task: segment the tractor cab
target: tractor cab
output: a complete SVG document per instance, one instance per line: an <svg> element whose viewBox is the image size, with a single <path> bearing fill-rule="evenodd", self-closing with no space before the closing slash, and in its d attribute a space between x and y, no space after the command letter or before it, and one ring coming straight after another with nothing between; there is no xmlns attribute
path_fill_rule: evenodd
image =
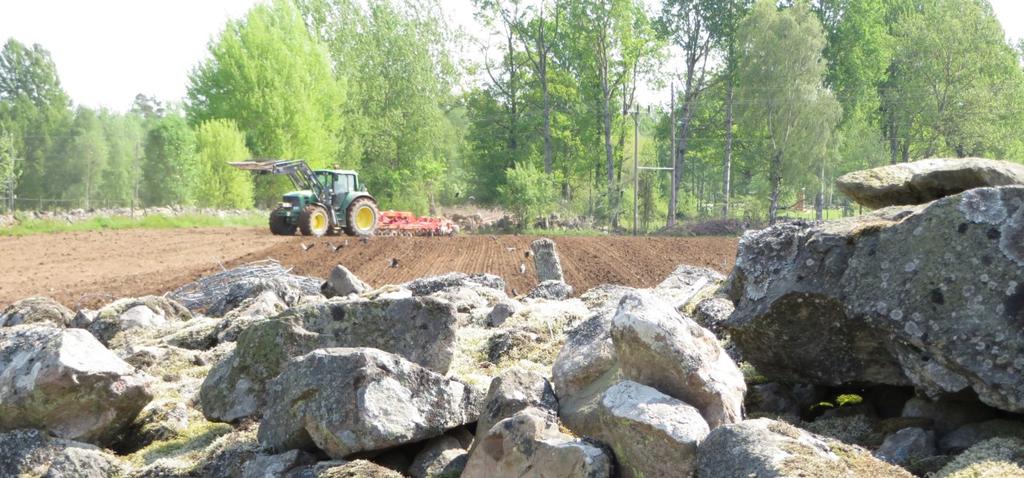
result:
<svg viewBox="0 0 1024 478"><path fill-rule="evenodd" d="M349 235L370 235L376 230L378 214L376 202L359 181L357 172L349 170L311 170L304 161L248 161L229 164L239 168L265 174L286 174L299 190L283 194L283 202L271 212L269 223L272 234L291 235L298 229L305 235L319 236L330 233L337 233L342 230Z"/></svg>

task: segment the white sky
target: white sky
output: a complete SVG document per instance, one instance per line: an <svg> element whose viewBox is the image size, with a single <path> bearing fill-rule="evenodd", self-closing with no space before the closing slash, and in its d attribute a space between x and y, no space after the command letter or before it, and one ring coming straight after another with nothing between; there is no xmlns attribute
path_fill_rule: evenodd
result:
<svg viewBox="0 0 1024 478"><path fill-rule="evenodd" d="M256 0L0 0L0 42L12 37L26 44L39 43L50 51L57 66L63 86L77 104L123 111L128 109L137 93L152 94L162 100L178 101L184 96L188 72L205 57L207 42L219 33L227 19L241 17ZM990 0L1010 39L1024 38L1024 0ZM475 24L470 0L441 0L448 18L471 34L480 35L480 27Z"/></svg>

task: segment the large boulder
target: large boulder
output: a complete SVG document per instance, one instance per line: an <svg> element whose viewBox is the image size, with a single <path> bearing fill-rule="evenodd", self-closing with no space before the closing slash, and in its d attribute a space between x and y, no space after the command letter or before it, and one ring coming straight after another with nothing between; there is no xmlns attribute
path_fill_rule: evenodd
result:
<svg viewBox="0 0 1024 478"><path fill-rule="evenodd" d="M337 299L292 308L272 319L255 323L240 334L234 352L214 367L204 382L200 395L204 415L210 420L231 422L256 414L263 406L266 383L280 372L289 359L324 347L371 347L397 354L438 373L446 373L452 360L456 322L455 311L449 303L429 297L344 301Z"/></svg>
<svg viewBox="0 0 1024 478"><path fill-rule="evenodd" d="M344 266L339 264L333 268L327 281L322 284L321 289L322 294L328 298L337 296L344 297L350 294L360 294L370 290L370 286L361 280L353 273Z"/></svg>
<svg viewBox="0 0 1024 478"><path fill-rule="evenodd" d="M567 427L577 435L590 437L608 445L613 451L621 476L628 478L663 476L690 476L696 470L697 446L709 433L709 427L696 408L666 395L653 388L630 381L621 381L586 398L577 397L573 402L563 404L560 414Z"/></svg>
<svg viewBox="0 0 1024 478"><path fill-rule="evenodd" d="M469 456L466 450L458 439L447 434L427 441L423 448L414 458L408 470L408 474L413 478L457 477L461 475Z"/></svg>
<svg viewBox="0 0 1024 478"><path fill-rule="evenodd" d="M181 303L191 311L214 317L222 317L249 299L268 291L274 294L289 306L297 304L302 297L319 295L322 280L294 275L278 263L269 261L248 264L207 276L183 286L169 294L169 298Z"/></svg>
<svg viewBox="0 0 1024 478"><path fill-rule="evenodd" d="M552 281L564 282L565 280L559 256L558 256L556 243L552 239L542 238L532 242L530 247L533 254L534 262L538 282Z"/></svg>
<svg viewBox="0 0 1024 478"><path fill-rule="evenodd" d="M503 372L491 381L477 425L477 443L481 442L492 426L526 408L535 408L557 414L558 410L558 403L550 384L545 378L537 373L517 368L512 368Z"/></svg>
<svg viewBox="0 0 1024 478"><path fill-rule="evenodd" d="M737 309L725 325L733 341L756 369L770 380L838 385L851 383L913 385L932 397L972 389L985 404L1013 412L1024 412L1024 330L1019 327L1024 314L1024 186L973 189L923 206L887 208L865 216L815 225L788 223L749 233L743 236L728 289Z"/></svg>
<svg viewBox="0 0 1024 478"><path fill-rule="evenodd" d="M63 305L48 297L30 297L13 303L0 312L0 327L10 326L33 323L47 323L59 327L65 327L70 326L75 314Z"/></svg>
<svg viewBox="0 0 1024 478"><path fill-rule="evenodd" d="M942 159L936 158L879 167L848 173L837 179L836 185L839 190L860 204L874 209L888 206L921 204L975 188L1024 184L1024 165L1005 161L976 158L956 158Z"/></svg>
<svg viewBox="0 0 1024 478"><path fill-rule="evenodd" d="M401 285L401 287L410 290L414 296L421 296L430 295L450 289L465 287L473 288L484 287L504 292L506 286L505 281L497 276L489 274L478 274L468 275L464 273L449 273L443 275L420 278Z"/></svg>
<svg viewBox="0 0 1024 478"><path fill-rule="evenodd" d="M517 478L525 476L535 476L541 478L598 478L610 476L612 467L611 459L600 447L572 437L560 431L556 417L546 411L531 408L527 408L506 419L499 422L489 429L480 443L475 447L461 476L465 478Z"/></svg>
<svg viewBox="0 0 1024 478"><path fill-rule="evenodd" d="M698 408L711 428L741 420L743 413L743 401L746 388L742 374L712 333L696 324L693 320L679 314L672 306L650 294L632 293L623 297L612 323L611 333L623 377L652 387Z"/></svg>
<svg viewBox="0 0 1024 478"><path fill-rule="evenodd" d="M257 434L260 444L274 451L319 448L333 458L343 458L359 452L380 450L441 435L447 430L478 420L479 411L471 390L461 383L447 378L393 354L370 348L330 348L316 350L290 361L280 375L268 385L267 406Z"/></svg>
<svg viewBox="0 0 1024 478"><path fill-rule="evenodd" d="M695 300L700 299L717 288L727 278L720 273L711 269L692 266L683 264L679 266L655 288L652 292L678 309L687 310L695 306Z"/></svg>
<svg viewBox="0 0 1024 478"><path fill-rule="evenodd" d="M86 331L79 329L61 329L37 324L0 328L0 430L20 428L37 428L46 430L61 438L104 444L110 444L153 397L147 387L151 379L117 357Z"/></svg>
<svg viewBox="0 0 1024 478"><path fill-rule="evenodd" d="M559 397L566 398L579 392L608 372L616 368L618 360L611 337L611 320L614 312L595 314L572 329L568 331L565 343L559 352L552 367L552 380L556 393Z"/></svg>
<svg viewBox="0 0 1024 478"><path fill-rule="evenodd" d="M105 478L124 475L126 468L115 456L98 447L65 439L55 438L42 431L31 429L22 429L0 433L0 476L11 477L82 478Z"/></svg>
<svg viewBox="0 0 1024 478"><path fill-rule="evenodd" d="M714 429L699 446L697 478L742 477L773 478L779 477L830 478L836 477L865 478L881 477L908 478L914 476L903 469L875 458L864 449L814 435L785 423L765 418L761 418L727 425Z"/></svg>
<svg viewBox="0 0 1024 478"><path fill-rule="evenodd" d="M157 329L163 329L177 322L187 321L193 318L191 312L181 304L171 299L159 296L147 296L138 298L126 298L117 300L101 308L87 328L97 339L105 345L110 345L112 339L120 333L131 330L140 329L143 333Z"/></svg>

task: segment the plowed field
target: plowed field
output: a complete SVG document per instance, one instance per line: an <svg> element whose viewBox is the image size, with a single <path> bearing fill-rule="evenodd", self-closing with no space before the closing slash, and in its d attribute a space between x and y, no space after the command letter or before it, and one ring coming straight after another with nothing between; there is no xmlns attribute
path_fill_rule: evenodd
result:
<svg viewBox="0 0 1024 478"><path fill-rule="evenodd" d="M532 261L523 256L534 236L460 236L451 238L399 237L374 237L365 243L346 237L307 238L303 237L274 237L262 229L127 230L42 235L23 237L0 237L0 307L29 295L49 295L70 307L97 307L115 298L164 293L200 276L237 264L273 258L300 274L324 278L335 264L343 264L374 287L447 272L490 273L504 277L511 293L525 293L537 283ZM734 261L737 242L736 238L600 237L555 237L568 283L581 292L604 282L647 287L658 283L679 264L702 266L728 272ZM397 259L397 267L391 267L392 259Z"/></svg>

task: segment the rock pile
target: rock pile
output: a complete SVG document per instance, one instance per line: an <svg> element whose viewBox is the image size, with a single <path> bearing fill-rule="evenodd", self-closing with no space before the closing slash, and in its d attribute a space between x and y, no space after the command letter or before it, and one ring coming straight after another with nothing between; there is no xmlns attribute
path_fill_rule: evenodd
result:
<svg viewBox="0 0 1024 478"><path fill-rule="evenodd" d="M900 186L885 186L886 203L907 195L929 203L892 206L857 218L822 224L789 223L745 234L731 276L683 265L658 285L644 290L606 284L571 298L551 240L534 243L533 253L545 281L528 294L508 297L503 279L489 275L450 274L372 289L341 265L325 280L295 276L274 263L253 264L206 277L167 296L120 299L95 312L69 310L47 298L31 298L11 305L0 314L0 475L172 477L580 477L808 477L1011 476L1024 474L1024 378L1024 186L995 185L1009 175L975 174L952 194L930 187L925 165L910 165L915 174ZM971 161L964 167L1013 171Z"/></svg>

